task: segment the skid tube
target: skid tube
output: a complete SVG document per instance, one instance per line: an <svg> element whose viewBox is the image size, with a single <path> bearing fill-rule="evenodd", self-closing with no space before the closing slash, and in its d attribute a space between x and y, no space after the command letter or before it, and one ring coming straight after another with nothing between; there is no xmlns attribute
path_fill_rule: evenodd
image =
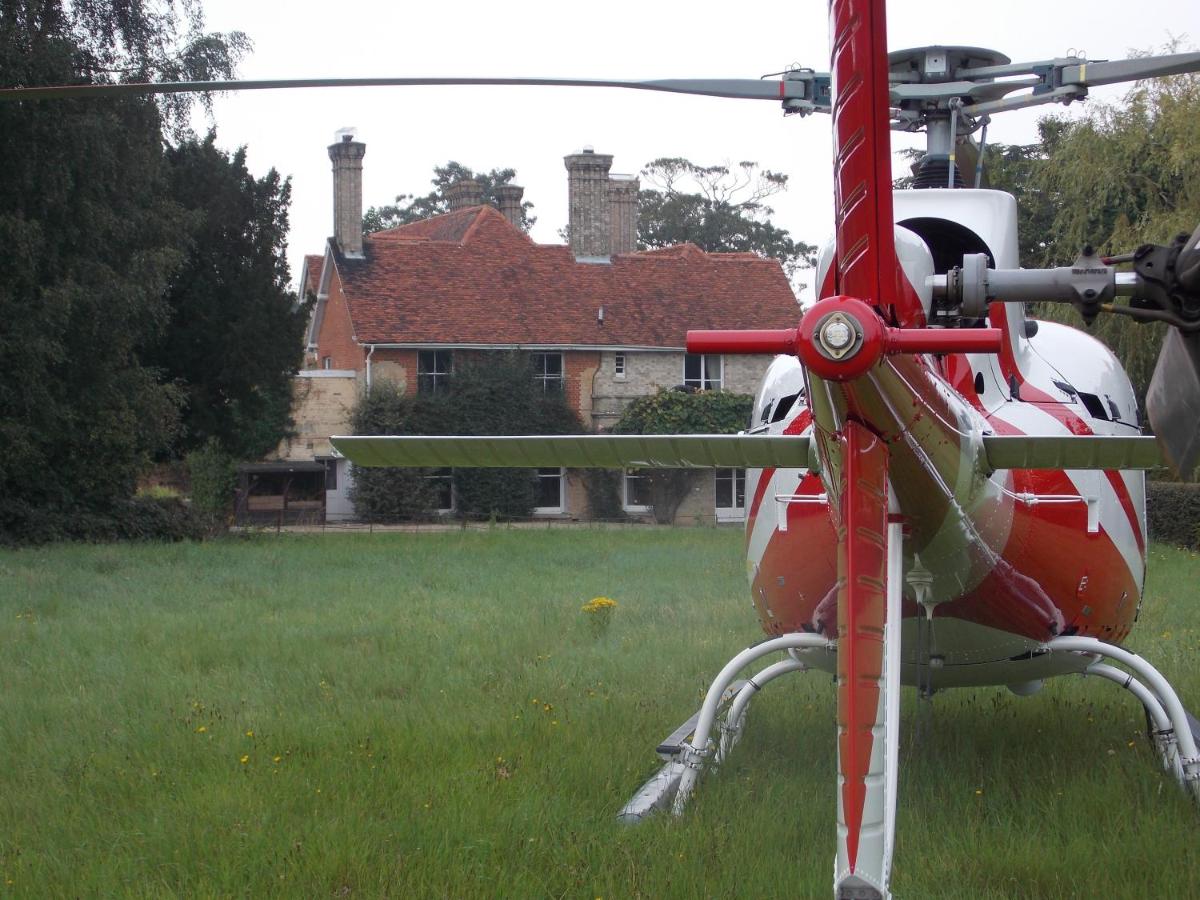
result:
<svg viewBox="0 0 1200 900"><path fill-rule="evenodd" d="M723 760L738 740L750 699L767 683L791 671L807 671L808 666L797 651L834 651L836 644L819 634L794 633L765 640L742 651L725 666L714 680L699 711L659 747L659 753L667 759L666 764L640 788L618 814L618 820L631 824L638 822L658 810L670 808L675 815L681 814L702 770L711 758L713 766ZM738 683L734 680L743 668L770 654L784 651L794 656L768 666L746 681ZM721 724L719 741L709 739L721 709L726 704L728 708Z"/></svg>
<svg viewBox="0 0 1200 900"><path fill-rule="evenodd" d="M1044 649L1054 652L1071 652L1096 657L1097 661L1086 671L1121 683L1143 701L1158 732L1155 738L1163 757L1164 766L1173 771L1182 788L1189 791L1194 799L1200 802L1200 755L1189 717L1174 689L1161 673L1142 657L1128 650L1090 637L1070 636L1052 639L1043 645ZM1137 678L1125 678L1123 673L1098 662L1102 657L1127 667ZM1160 712L1165 718L1166 728L1161 727ZM1153 702L1146 704L1142 689Z"/></svg>

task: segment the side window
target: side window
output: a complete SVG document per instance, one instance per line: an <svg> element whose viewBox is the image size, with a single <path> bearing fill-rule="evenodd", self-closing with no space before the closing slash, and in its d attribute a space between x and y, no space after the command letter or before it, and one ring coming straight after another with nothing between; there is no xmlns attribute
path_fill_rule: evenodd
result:
<svg viewBox="0 0 1200 900"><path fill-rule="evenodd" d="M418 394L438 394L447 390L452 369L452 352L448 350L418 351L417 380Z"/></svg>
<svg viewBox="0 0 1200 900"><path fill-rule="evenodd" d="M647 512L652 506L648 479L642 470L632 469L626 471L623 481L623 509L628 512Z"/></svg>
<svg viewBox="0 0 1200 900"><path fill-rule="evenodd" d="M542 513L561 513L564 508L563 490L564 486L563 469L559 468L546 467L537 469L536 501L535 512Z"/></svg>
<svg viewBox="0 0 1200 900"><path fill-rule="evenodd" d="M624 380L626 377L626 355L623 353L617 353L614 357L614 377L619 380Z"/></svg>
<svg viewBox="0 0 1200 900"><path fill-rule="evenodd" d="M531 354L535 380L539 382L544 393L562 393L564 385L563 353L559 352L539 352Z"/></svg>
<svg viewBox="0 0 1200 900"><path fill-rule="evenodd" d="M452 469L448 468L439 468L424 476L435 489L436 505L436 511L443 513L453 512L455 506L454 499Z"/></svg>
<svg viewBox="0 0 1200 900"><path fill-rule="evenodd" d="M721 390L723 385L723 357L718 354L686 354L684 361L684 385L705 390Z"/></svg>

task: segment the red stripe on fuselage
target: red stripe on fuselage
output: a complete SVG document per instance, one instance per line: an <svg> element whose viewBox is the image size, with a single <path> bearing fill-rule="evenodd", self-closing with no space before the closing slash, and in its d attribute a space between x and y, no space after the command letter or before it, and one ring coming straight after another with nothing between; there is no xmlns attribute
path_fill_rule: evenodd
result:
<svg viewBox="0 0 1200 900"><path fill-rule="evenodd" d="M1091 426L1075 413L1065 404L1026 381L1017 363L1013 352L1006 307L1004 303L994 303L989 306L989 319L994 327L999 327L1004 333L999 359L1002 373L1008 378L1015 379L1021 401L1037 403L1041 409L1061 422L1071 433L1079 435L1091 435L1095 433ZM1145 555L1145 539L1138 515L1127 487L1117 470L1103 470L1106 478L1112 487L1127 518L1140 554Z"/></svg>

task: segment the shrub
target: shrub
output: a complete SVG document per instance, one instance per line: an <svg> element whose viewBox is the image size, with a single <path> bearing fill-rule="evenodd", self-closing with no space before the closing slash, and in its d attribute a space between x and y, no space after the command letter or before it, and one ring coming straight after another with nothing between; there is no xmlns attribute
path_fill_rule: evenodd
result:
<svg viewBox="0 0 1200 900"><path fill-rule="evenodd" d="M103 543L124 540L157 541L199 540L218 532L220 521L196 509L177 498L136 497L132 499L115 501L106 508L57 509L10 502L0 504L0 544L10 546L35 545L64 541Z"/></svg>
<svg viewBox="0 0 1200 900"><path fill-rule="evenodd" d="M623 506L621 494L623 483L623 469L583 469L578 471L581 475L588 500L589 514L592 519L603 521L621 521L627 518Z"/></svg>
<svg viewBox="0 0 1200 900"><path fill-rule="evenodd" d="M747 427L753 408L753 397L746 395L720 391L692 391L660 389L656 394L639 398L630 404L612 431L623 434L706 434L735 433ZM686 469L647 469L645 474L655 521L660 524L672 524L695 479L695 471Z"/></svg>
<svg viewBox="0 0 1200 900"><path fill-rule="evenodd" d="M234 461L213 438L204 447L187 455L186 460L190 478L192 504L202 513L221 519L226 519L233 503L237 477Z"/></svg>
<svg viewBox="0 0 1200 900"><path fill-rule="evenodd" d="M1148 481L1147 486L1147 524L1149 535L1152 539L1168 542L1190 548L1200 546L1200 484Z"/></svg>
<svg viewBox="0 0 1200 900"><path fill-rule="evenodd" d="M528 355L516 353L485 353L457 358L447 393L409 396L390 382L380 380L360 399L351 416L354 434L465 435L561 434L581 432L580 422L561 393L544 393L531 372ZM531 516L536 500L536 472L528 469L457 469L453 473L457 510L460 515L510 519ZM431 469L361 468L355 470L355 487L351 494L357 513L364 518L413 518L431 515L436 495L426 477Z"/></svg>

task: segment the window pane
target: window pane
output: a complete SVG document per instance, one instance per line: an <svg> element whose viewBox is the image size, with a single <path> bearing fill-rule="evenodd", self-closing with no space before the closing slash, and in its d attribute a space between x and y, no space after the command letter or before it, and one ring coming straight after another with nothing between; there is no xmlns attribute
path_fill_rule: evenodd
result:
<svg viewBox="0 0 1200 900"><path fill-rule="evenodd" d="M441 468L426 476L435 492L435 504L438 511L450 511L454 508L453 497L453 485L452 470L448 468Z"/></svg>
<svg viewBox="0 0 1200 900"><path fill-rule="evenodd" d="M715 469L715 506L723 508L730 508L733 504L733 469Z"/></svg>
<svg viewBox="0 0 1200 900"><path fill-rule="evenodd" d="M735 472L735 507L744 509L745 505L745 469L737 469Z"/></svg>
<svg viewBox="0 0 1200 900"><path fill-rule="evenodd" d="M538 468L538 479L536 506L540 508L557 509L562 508L562 470L558 468Z"/></svg>
<svg viewBox="0 0 1200 900"><path fill-rule="evenodd" d="M330 491L336 491L338 486L337 475L337 459L326 459L325 462L326 469L325 474L325 490Z"/></svg>
<svg viewBox="0 0 1200 900"><path fill-rule="evenodd" d="M684 364L684 384L700 387L702 382L703 356L692 354L686 354Z"/></svg>
<svg viewBox="0 0 1200 900"><path fill-rule="evenodd" d="M452 351L444 350L437 351L418 351L417 379L418 393L427 394L435 394L444 391L448 388L449 380L452 364Z"/></svg>
<svg viewBox="0 0 1200 900"><path fill-rule="evenodd" d="M711 354L704 356L704 389L709 390L719 390L722 385L722 356L718 354Z"/></svg>
<svg viewBox="0 0 1200 900"><path fill-rule="evenodd" d="M561 353L556 352L532 353L532 361L534 372L534 376L541 384L544 393L562 392L564 387L563 370L563 357Z"/></svg>
<svg viewBox="0 0 1200 900"><path fill-rule="evenodd" d="M648 480L640 470L632 470L625 475L625 507L647 507L652 505Z"/></svg>
<svg viewBox="0 0 1200 900"><path fill-rule="evenodd" d="M625 374L626 362L625 354L616 354L614 361L615 374L618 376L622 376Z"/></svg>

